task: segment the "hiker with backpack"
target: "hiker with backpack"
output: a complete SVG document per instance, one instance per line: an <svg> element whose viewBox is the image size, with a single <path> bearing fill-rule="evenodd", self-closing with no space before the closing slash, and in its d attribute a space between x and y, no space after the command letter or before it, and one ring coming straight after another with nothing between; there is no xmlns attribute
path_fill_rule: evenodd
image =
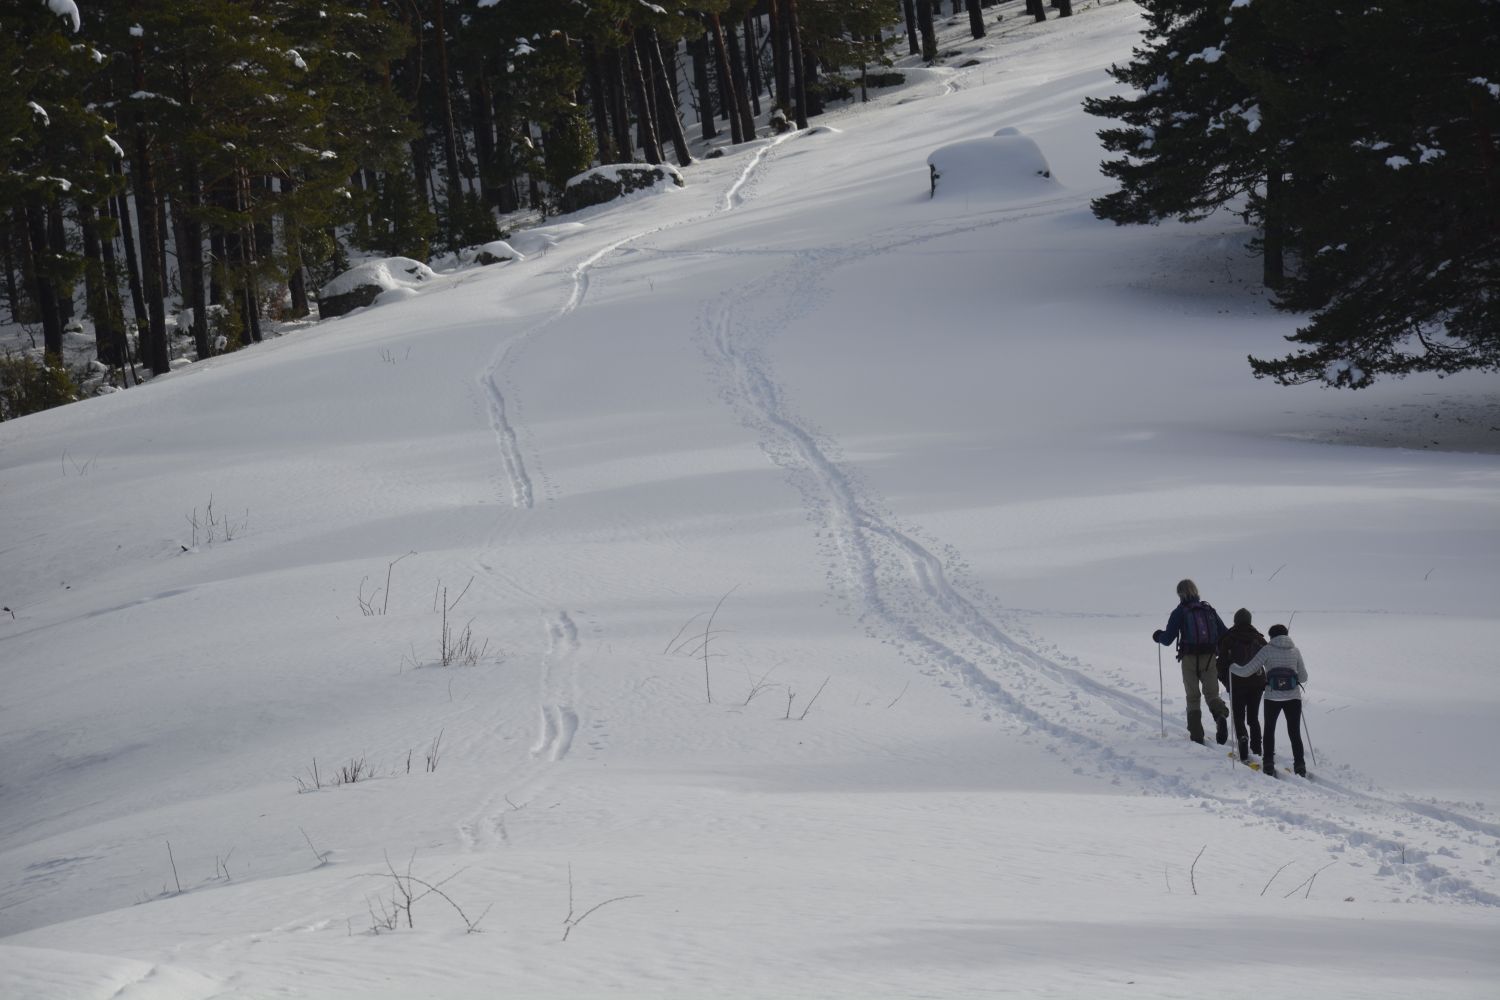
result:
<svg viewBox="0 0 1500 1000"><path fill-rule="evenodd" d="M1228 631L1215 609L1201 599L1197 586L1191 579L1184 579L1176 586L1180 604L1170 613L1166 628L1153 633L1153 640L1161 645L1170 645L1176 641L1187 703L1187 721L1190 738L1197 743L1204 744L1204 731L1202 723L1202 705L1205 701L1216 723L1216 740L1221 746L1227 742L1227 722L1229 710L1220 696L1216 664L1218 640Z"/></svg>
<svg viewBox="0 0 1500 1000"><path fill-rule="evenodd" d="M1242 608L1235 612L1233 626L1221 637L1218 648L1218 665L1220 680L1228 689L1239 760L1248 764L1250 754L1262 755L1262 734L1259 716L1262 697L1266 683L1263 671L1247 666L1261 648L1267 645L1267 639L1252 625L1252 616L1248 609Z"/></svg>
<svg viewBox="0 0 1500 1000"><path fill-rule="evenodd" d="M1301 728L1302 713L1301 686L1307 682L1308 674L1301 654L1291 639L1286 626L1278 624L1268 630L1269 640L1242 669L1265 672L1263 745L1262 771L1275 778L1275 730L1278 717L1285 713L1293 755L1294 774L1306 776Z"/></svg>

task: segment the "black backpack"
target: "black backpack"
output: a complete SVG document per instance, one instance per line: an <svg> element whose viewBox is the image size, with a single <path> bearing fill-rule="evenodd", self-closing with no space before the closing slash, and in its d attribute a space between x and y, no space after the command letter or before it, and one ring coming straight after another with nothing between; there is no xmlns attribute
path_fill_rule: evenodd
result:
<svg viewBox="0 0 1500 1000"><path fill-rule="evenodd" d="M1216 651L1220 636L1219 619L1214 609L1206 602L1200 600L1182 605L1183 616L1180 634L1180 650L1185 653L1203 653Z"/></svg>
<svg viewBox="0 0 1500 1000"><path fill-rule="evenodd" d="M1247 630L1232 629L1227 635L1227 640L1225 651L1226 665L1243 665L1249 662L1260 648L1267 643L1259 633Z"/></svg>

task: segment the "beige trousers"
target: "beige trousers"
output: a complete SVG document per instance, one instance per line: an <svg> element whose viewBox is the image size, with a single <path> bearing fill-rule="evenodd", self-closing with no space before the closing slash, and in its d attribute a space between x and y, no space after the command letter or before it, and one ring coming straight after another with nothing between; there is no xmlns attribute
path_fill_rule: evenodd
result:
<svg viewBox="0 0 1500 1000"><path fill-rule="evenodd" d="M1180 662L1188 712L1201 712L1202 702L1206 701L1211 715L1216 718L1227 715L1228 710L1220 695L1214 653L1184 653Z"/></svg>

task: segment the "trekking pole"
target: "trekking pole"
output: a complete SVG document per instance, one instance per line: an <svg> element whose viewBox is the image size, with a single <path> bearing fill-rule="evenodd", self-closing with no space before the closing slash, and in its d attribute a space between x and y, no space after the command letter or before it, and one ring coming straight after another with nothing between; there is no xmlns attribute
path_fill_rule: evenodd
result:
<svg viewBox="0 0 1500 1000"><path fill-rule="evenodd" d="M1166 738L1164 718L1164 687L1161 648L1161 643L1155 643L1157 648L1158 656L1159 690L1159 705L1160 725L1162 738Z"/></svg>
<svg viewBox="0 0 1500 1000"><path fill-rule="evenodd" d="M1310 737L1310 730L1307 723L1307 713L1304 699L1303 711L1301 714L1302 723L1310 755L1314 766L1317 765L1315 748ZM1299 691L1305 693L1305 689L1299 683Z"/></svg>

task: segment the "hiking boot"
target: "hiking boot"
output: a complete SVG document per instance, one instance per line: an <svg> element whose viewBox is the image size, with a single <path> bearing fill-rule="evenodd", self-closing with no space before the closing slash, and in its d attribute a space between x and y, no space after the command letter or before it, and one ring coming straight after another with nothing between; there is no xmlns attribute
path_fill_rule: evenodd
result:
<svg viewBox="0 0 1500 1000"><path fill-rule="evenodd" d="M1270 777L1277 777L1278 774L1274 766L1268 763L1263 763L1262 769L1262 773Z"/></svg>
<svg viewBox="0 0 1500 1000"><path fill-rule="evenodd" d="M1296 762L1294 765L1294 772L1297 776L1306 777L1306 770L1305 765L1301 762Z"/></svg>
<svg viewBox="0 0 1500 1000"><path fill-rule="evenodd" d="M1202 714L1201 709L1187 712L1187 720L1190 739L1194 742L1200 744L1204 744L1204 731L1202 723Z"/></svg>
<svg viewBox="0 0 1500 1000"><path fill-rule="evenodd" d="M1262 752L1261 740L1256 736L1252 736L1250 743L1250 752L1255 755L1259 756Z"/></svg>
<svg viewBox="0 0 1500 1000"><path fill-rule="evenodd" d="M1220 745L1226 745L1228 738L1227 718L1219 715L1216 719L1216 742Z"/></svg>

